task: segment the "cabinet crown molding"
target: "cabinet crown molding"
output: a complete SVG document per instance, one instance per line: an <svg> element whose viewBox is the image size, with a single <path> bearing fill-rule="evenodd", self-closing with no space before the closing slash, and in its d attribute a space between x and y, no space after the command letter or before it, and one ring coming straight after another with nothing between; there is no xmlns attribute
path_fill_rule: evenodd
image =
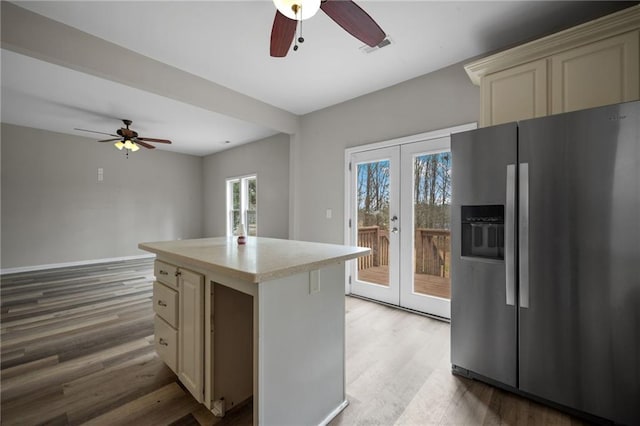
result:
<svg viewBox="0 0 640 426"><path fill-rule="evenodd" d="M465 69L472 82L476 85L480 85L481 78L488 74L547 57L560 52L568 50L606 38L611 37L640 28L640 5L637 5L597 19L500 52L475 61L465 65Z"/></svg>

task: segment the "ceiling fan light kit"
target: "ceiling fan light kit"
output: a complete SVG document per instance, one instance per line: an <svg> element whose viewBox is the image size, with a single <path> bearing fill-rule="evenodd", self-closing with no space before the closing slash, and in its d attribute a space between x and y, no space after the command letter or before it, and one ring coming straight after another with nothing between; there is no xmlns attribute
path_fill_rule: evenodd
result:
<svg viewBox="0 0 640 426"><path fill-rule="evenodd" d="M118 150L122 150L123 148L130 151L135 152L139 150L140 148L137 144L128 139L123 143L122 141L117 141L114 145Z"/></svg>
<svg viewBox="0 0 640 426"><path fill-rule="evenodd" d="M321 0L273 0L276 7L280 12L288 18L299 21L308 19L315 15L320 8Z"/></svg>

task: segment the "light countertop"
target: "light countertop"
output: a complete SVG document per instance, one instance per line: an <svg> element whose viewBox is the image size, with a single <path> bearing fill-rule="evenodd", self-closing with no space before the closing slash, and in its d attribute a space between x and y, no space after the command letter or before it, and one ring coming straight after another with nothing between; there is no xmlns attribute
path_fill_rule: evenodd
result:
<svg viewBox="0 0 640 426"><path fill-rule="evenodd" d="M140 243L139 248L156 254L168 260L172 259L176 262L190 264L198 267L255 283L267 281L321 268L325 266L370 254L369 248L258 237L247 237L247 243L243 246L238 245L235 237L210 238Z"/></svg>

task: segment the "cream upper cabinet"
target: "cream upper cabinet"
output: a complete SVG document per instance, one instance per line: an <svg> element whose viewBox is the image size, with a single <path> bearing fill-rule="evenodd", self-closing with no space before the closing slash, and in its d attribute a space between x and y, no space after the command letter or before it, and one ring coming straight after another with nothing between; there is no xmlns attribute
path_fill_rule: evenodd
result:
<svg viewBox="0 0 640 426"><path fill-rule="evenodd" d="M552 86L551 113L557 113L566 112L604 105L617 103L639 99L640 70L639 65L639 31L634 31L625 34L607 39L554 55L550 58L551 66L551 78Z"/></svg>
<svg viewBox="0 0 640 426"><path fill-rule="evenodd" d="M481 85L481 102L483 106L481 121L488 124L498 124L510 122L524 118L533 118L548 115L547 88L547 60L541 60L525 64L494 73L483 77Z"/></svg>
<svg viewBox="0 0 640 426"><path fill-rule="evenodd" d="M640 99L640 4L607 16L478 60L464 66L473 83L480 86L481 94L480 125L485 126Z"/></svg>

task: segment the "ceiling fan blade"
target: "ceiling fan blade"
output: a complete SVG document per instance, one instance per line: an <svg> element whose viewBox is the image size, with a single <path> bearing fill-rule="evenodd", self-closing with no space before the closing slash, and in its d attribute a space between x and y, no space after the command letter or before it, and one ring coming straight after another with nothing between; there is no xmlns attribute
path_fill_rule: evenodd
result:
<svg viewBox="0 0 640 426"><path fill-rule="evenodd" d="M116 137L118 138L107 139L103 140L99 140L98 142L110 142L119 140L123 139L120 137Z"/></svg>
<svg viewBox="0 0 640 426"><path fill-rule="evenodd" d="M169 140L164 139L148 138L139 137L135 139L138 141L143 141L159 143L171 144L172 142Z"/></svg>
<svg viewBox="0 0 640 426"><path fill-rule="evenodd" d="M114 134L109 133L96 131L84 129L76 128L73 129L76 130L81 131L94 133L107 135L117 137L119 136Z"/></svg>
<svg viewBox="0 0 640 426"><path fill-rule="evenodd" d="M270 46L270 55L273 57L285 57L287 54L295 36L297 21L286 17L277 10L272 27Z"/></svg>
<svg viewBox="0 0 640 426"><path fill-rule="evenodd" d="M135 143L148 149L155 149L155 146L152 145L141 141L140 138L137 138L135 142Z"/></svg>
<svg viewBox="0 0 640 426"><path fill-rule="evenodd" d="M375 47L386 38L386 34L380 27L371 17L371 16L351 0L327 0L321 4L321 8L325 13L345 30L358 39L371 47Z"/></svg>

